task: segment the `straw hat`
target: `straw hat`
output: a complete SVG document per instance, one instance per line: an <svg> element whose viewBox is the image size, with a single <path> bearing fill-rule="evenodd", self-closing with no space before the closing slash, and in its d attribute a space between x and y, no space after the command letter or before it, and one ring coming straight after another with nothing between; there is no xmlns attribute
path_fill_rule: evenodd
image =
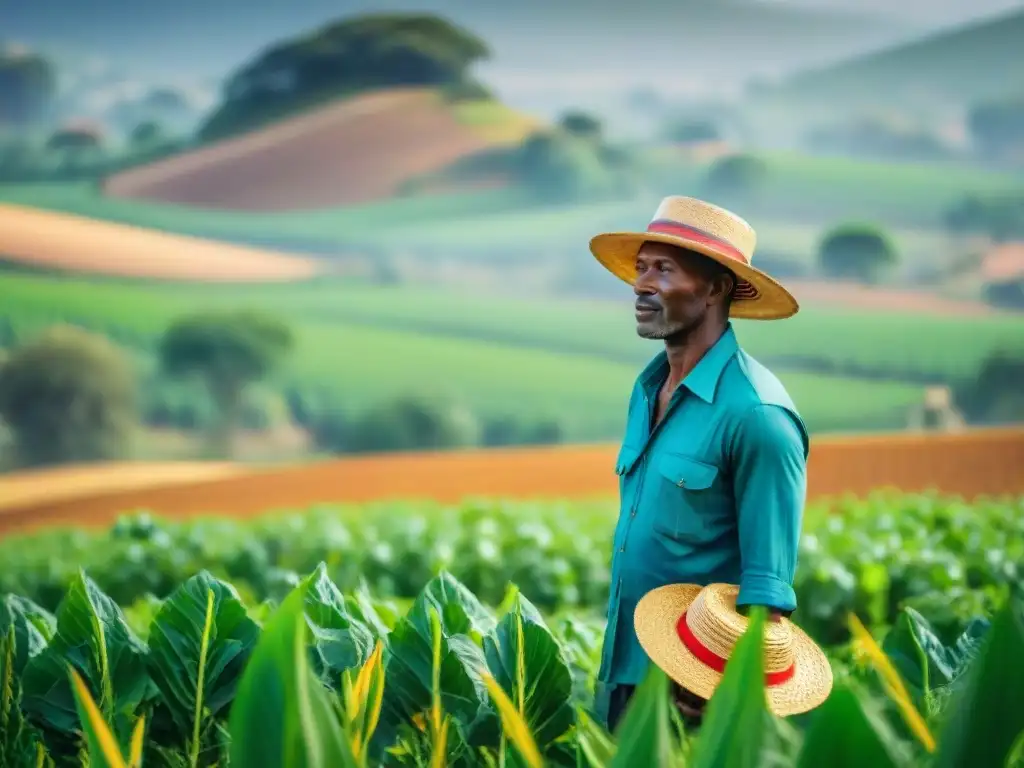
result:
<svg viewBox="0 0 1024 768"><path fill-rule="evenodd" d="M631 284L635 281L635 263L637 254L643 242L659 242L677 246L705 255L732 271L737 280L729 317L767 320L787 318L797 313L799 307L795 298L777 281L751 265L757 234L747 222L727 210L697 199L679 196L671 196L663 199L645 232L620 232L599 234L590 241L590 249L599 262L620 279Z"/></svg>
<svg viewBox="0 0 1024 768"><path fill-rule="evenodd" d="M739 638L747 628L749 620L734 610L739 587L727 584L712 584L705 587L684 584L664 586L647 593L638 604L634 616L635 631L642 647L651 660L681 686L705 700L710 699L722 677L726 662ZM798 714L814 708L824 702L830 693L833 682L832 669L822 650L801 629L784 617L778 622L765 622L765 663L767 700L769 709L779 716Z"/></svg>

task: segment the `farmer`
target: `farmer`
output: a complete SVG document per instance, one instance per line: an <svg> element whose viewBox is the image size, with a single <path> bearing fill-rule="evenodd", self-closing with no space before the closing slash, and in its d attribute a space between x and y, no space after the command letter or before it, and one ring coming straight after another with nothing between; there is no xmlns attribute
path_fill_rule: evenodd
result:
<svg viewBox="0 0 1024 768"><path fill-rule="evenodd" d="M755 605L766 606L773 621L790 614L796 607L793 581L806 485L807 431L781 381L739 347L730 318L769 320L788 318L798 312L797 300L776 281L750 264L757 236L748 223L727 211L691 197L665 197L645 232L601 233L590 242L591 252L609 271L634 287L638 336L663 341L664 347L638 376L630 396L626 428L615 469L620 481L620 514L614 537L610 595L596 698L596 711L613 730L650 662L634 631L634 614L641 597L657 588L674 584L737 584L736 609L742 612ZM675 703L690 722L699 721L705 699L680 685Z"/></svg>

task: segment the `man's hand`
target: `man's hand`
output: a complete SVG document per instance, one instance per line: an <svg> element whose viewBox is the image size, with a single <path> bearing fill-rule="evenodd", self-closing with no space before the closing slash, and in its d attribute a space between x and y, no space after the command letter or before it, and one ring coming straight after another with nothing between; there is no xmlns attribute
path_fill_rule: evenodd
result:
<svg viewBox="0 0 1024 768"><path fill-rule="evenodd" d="M779 622L783 616L789 617L791 613L790 611L783 611L777 608L769 606L760 606L767 611L768 620L774 622ZM744 616L749 616L749 610L756 606L737 606L736 612Z"/></svg>
<svg viewBox="0 0 1024 768"><path fill-rule="evenodd" d="M699 726L702 719L705 707L707 702L703 699L673 682L672 685L672 691L673 701L677 709L683 717L687 725L695 726Z"/></svg>

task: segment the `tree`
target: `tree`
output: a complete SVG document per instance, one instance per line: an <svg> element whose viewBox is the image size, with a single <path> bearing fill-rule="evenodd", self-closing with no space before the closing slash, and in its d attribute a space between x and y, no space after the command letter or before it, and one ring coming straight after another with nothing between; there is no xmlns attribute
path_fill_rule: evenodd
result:
<svg viewBox="0 0 1024 768"><path fill-rule="evenodd" d="M597 117L581 111L571 111L562 116L560 123L562 130L571 135L587 140L600 141L602 136L602 123Z"/></svg>
<svg viewBox="0 0 1024 768"><path fill-rule="evenodd" d="M1005 351L997 351L989 356L982 365L974 379L961 384L956 390L956 401L971 422L991 424L1018 422L1024 419L1024 389L1020 386L1024 378L1024 357Z"/></svg>
<svg viewBox="0 0 1024 768"><path fill-rule="evenodd" d="M367 411L351 428L349 445L351 450L359 451L431 450L473 445L479 441L480 427L473 414L457 403L445 399L420 395L403 397L379 405Z"/></svg>
<svg viewBox="0 0 1024 768"><path fill-rule="evenodd" d="M132 435L137 425L137 392L136 377L128 360L119 349L105 338L71 326L54 326L40 336L13 349L0 369L0 414L13 432L17 462L23 466L41 466L69 462L109 460L123 457L128 453Z"/></svg>
<svg viewBox="0 0 1024 768"><path fill-rule="evenodd" d="M615 173L605 160L603 148L580 138L561 131L542 131L534 134L525 140L519 151L519 170L522 182L534 191L543 202L560 203L605 197L615 192L621 184L620 174Z"/></svg>
<svg viewBox="0 0 1024 768"><path fill-rule="evenodd" d="M1024 145L1024 98L1019 97L1015 99L976 105L969 111L967 120L968 128L979 149L988 154L997 157L1014 150L1020 150Z"/></svg>
<svg viewBox="0 0 1024 768"><path fill-rule="evenodd" d="M102 145L102 134L96 129L92 127L85 127L69 126L58 130L51 134L46 143L47 149L62 152L75 153L99 149Z"/></svg>
<svg viewBox="0 0 1024 768"><path fill-rule="evenodd" d="M45 116L57 92L57 80L52 64L40 55L30 53L0 52L0 126L5 124L18 128L28 127Z"/></svg>
<svg viewBox="0 0 1024 768"><path fill-rule="evenodd" d="M897 260L897 253L893 244L886 234L876 227L865 224L850 223L841 225L830 231L823 239L819 248L819 263L823 273L828 276L841 279L852 279L869 283L876 282L884 269L893 265Z"/></svg>
<svg viewBox="0 0 1024 768"><path fill-rule="evenodd" d="M325 26L311 34L285 41L265 51L229 78L223 103L201 130L200 135L205 139L217 138L284 115L323 100L368 89L402 86L432 86L442 88L467 84L469 66L489 55L489 49L482 40L445 19L431 14L401 13L380 13L360 16Z"/></svg>
<svg viewBox="0 0 1024 768"><path fill-rule="evenodd" d="M162 368L167 375L176 378L197 378L203 381L217 410L217 419L211 434L211 448L215 455L230 455L233 434L241 423L246 387L267 377L279 366L295 342L289 326L277 319L254 311L200 313L179 319L168 328L161 341L159 352Z"/></svg>
<svg viewBox="0 0 1024 768"><path fill-rule="evenodd" d="M666 131L666 136L670 141L689 144L717 141L722 139L721 132L715 123L708 120L696 120L692 121L677 122L670 125Z"/></svg>
<svg viewBox="0 0 1024 768"><path fill-rule="evenodd" d="M705 178L705 186L710 195L722 196L731 199L745 199L755 195L760 189L768 176L767 167L761 159L752 155L738 154L721 158L713 163L709 169Z"/></svg>
<svg viewBox="0 0 1024 768"><path fill-rule="evenodd" d="M151 148L165 140L166 136L165 131L159 123L153 120L147 120L140 123L133 128L129 136L129 141L131 145L137 148L144 149Z"/></svg>

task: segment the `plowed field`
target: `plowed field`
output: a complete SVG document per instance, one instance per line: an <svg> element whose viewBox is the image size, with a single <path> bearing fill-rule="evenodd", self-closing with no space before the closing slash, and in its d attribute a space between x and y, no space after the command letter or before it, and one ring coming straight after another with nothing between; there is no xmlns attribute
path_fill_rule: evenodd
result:
<svg viewBox="0 0 1024 768"><path fill-rule="evenodd" d="M235 283L290 281L312 277L321 270L316 261L306 258L90 219L84 217L49 212L25 207L0 204L0 260L39 269L152 279Z"/></svg>
<svg viewBox="0 0 1024 768"><path fill-rule="evenodd" d="M458 159L514 138L506 132L488 132L485 126L467 124L431 90L389 90L343 101L197 150L112 176L105 185L105 193L114 197L152 200L211 209L262 211L304 210L354 204L389 197L398 192L403 182L419 175L439 170Z"/></svg>

